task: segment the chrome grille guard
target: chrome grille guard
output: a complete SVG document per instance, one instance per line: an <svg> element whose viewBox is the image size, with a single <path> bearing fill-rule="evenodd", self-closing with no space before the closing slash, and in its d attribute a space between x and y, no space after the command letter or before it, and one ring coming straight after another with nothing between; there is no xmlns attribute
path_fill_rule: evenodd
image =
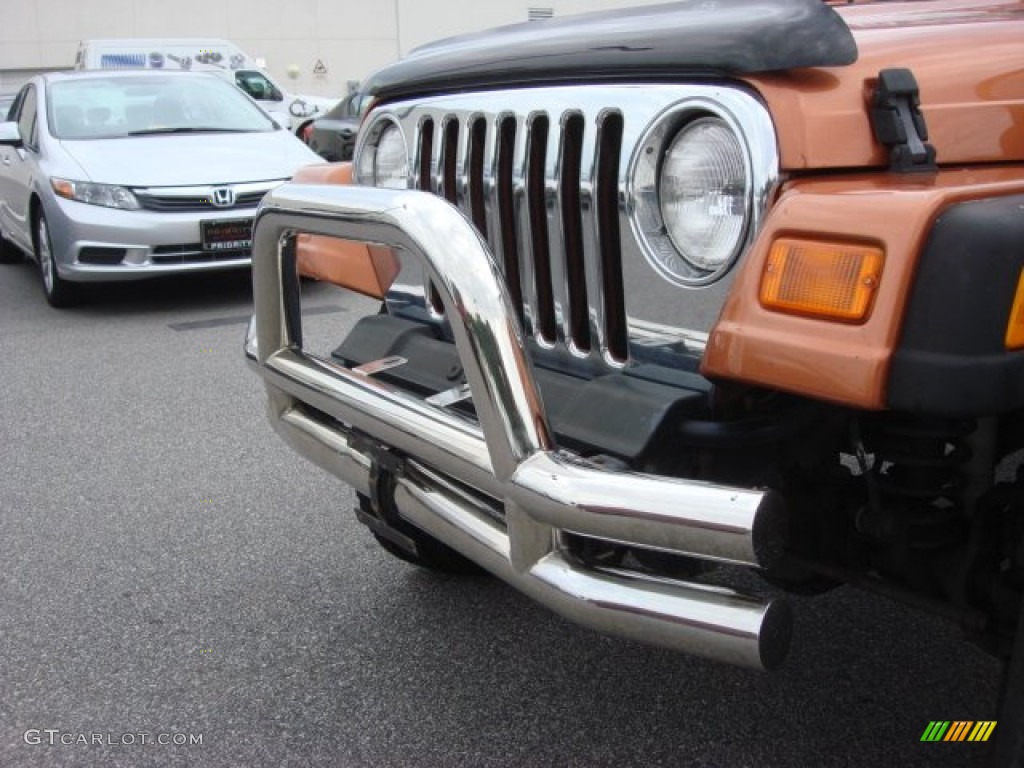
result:
<svg viewBox="0 0 1024 768"><path fill-rule="evenodd" d="M395 481L394 501L400 515L560 614L594 629L757 669L775 667L786 656L790 633L789 607L779 599L766 601L721 588L618 569L592 567L575 560L562 544L566 532L728 563L766 565L781 553L784 533L784 505L774 492L612 470L557 450L524 346L521 328L493 254L465 215L444 200L426 193L366 188L286 184L263 200L254 228L253 270L255 313L246 342L246 356L267 384L269 418L278 434L298 452L342 479L360 493L370 496L382 453L402 462ZM419 261L436 287L448 318L478 418L478 422L331 360L303 351L295 263L287 238L298 233L310 233L387 246Z"/></svg>

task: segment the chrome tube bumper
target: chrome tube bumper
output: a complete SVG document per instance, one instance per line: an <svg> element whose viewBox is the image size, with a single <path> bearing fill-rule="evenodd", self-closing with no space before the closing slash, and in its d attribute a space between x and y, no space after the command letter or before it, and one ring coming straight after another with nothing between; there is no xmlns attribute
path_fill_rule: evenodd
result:
<svg viewBox="0 0 1024 768"><path fill-rule="evenodd" d="M779 497L769 492L607 469L556 450L514 311L488 247L463 215L445 201L419 192L287 184L265 197L254 228L253 272L256 313L246 343L246 355L267 384L270 423L294 449L365 494L371 494L375 463L384 449L406 459L395 483L394 502L401 516L562 615L593 628L737 664L767 669L780 663L787 650L790 627L788 607L779 601L766 602L724 589L626 571L589 567L573 559L562 544L565 532L728 563L765 565L781 553L785 514ZM352 369L302 351L294 259L283 245L290 235L304 232L384 245L419 260L441 296L479 420L474 421Z"/></svg>

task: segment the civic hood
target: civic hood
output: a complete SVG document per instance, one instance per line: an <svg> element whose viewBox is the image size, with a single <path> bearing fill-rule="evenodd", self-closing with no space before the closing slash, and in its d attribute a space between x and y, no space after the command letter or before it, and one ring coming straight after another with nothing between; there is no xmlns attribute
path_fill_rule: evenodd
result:
<svg viewBox="0 0 1024 768"><path fill-rule="evenodd" d="M324 161L287 131L225 134L203 133L177 135L156 135L97 140L59 142L63 149L85 172L89 181L134 187L224 184L263 180L290 178L299 167Z"/></svg>

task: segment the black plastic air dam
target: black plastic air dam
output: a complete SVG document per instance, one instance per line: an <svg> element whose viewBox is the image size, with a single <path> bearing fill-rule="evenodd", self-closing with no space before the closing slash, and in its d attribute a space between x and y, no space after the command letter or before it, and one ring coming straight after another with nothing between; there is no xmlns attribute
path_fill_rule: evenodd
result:
<svg viewBox="0 0 1024 768"><path fill-rule="evenodd" d="M635 465L667 444L677 432L677 425L687 419L707 418L711 384L698 375L678 371L676 378L686 382L687 386L673 386L620 372L584 379L536 366L535 373L550 420L560 445L588 455L605 454ZM363 317L332 356L351 367L398 356L408 362L374 374L380 378L427 397L459 386L465 381L457 350L453 344L438 339L431 326L387 315ZM454 406L472 413L471 400Z"/></svg>

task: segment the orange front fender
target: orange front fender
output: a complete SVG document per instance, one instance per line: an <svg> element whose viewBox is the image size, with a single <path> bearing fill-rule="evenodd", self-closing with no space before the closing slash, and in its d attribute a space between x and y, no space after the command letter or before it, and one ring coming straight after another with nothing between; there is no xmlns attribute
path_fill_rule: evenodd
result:
<svg viewBox="0 0 1024 768"><path fill-rule="evenodd" d="M374 298L383 299L399 271L399 261L390 249L341 239L316 235L301 234L297 236L296 253L299 274L334 284ZM305 166L297 171L292 179L294 183L348 185L352 184L352 170L350 162Z"/></svg>
<svg viewBox="0 0 1024 768"><path fill-rule="evenodd" d="M888 367L900 335L902 321L919 254L936 218L949 206L966 201L1024 192L1024 172L1019 168L944 170L933 174L857 174L833 180L806 179L787 183L772 209L754 246L743 262L721 314L711 332L702 365L703 375L778 389L857 408L877 410L885 408ZM771 244L784 237L866 243L882 247L885 263L872 312L863 323L851 324L769 310L760 303L760 288Z"/></svg>

